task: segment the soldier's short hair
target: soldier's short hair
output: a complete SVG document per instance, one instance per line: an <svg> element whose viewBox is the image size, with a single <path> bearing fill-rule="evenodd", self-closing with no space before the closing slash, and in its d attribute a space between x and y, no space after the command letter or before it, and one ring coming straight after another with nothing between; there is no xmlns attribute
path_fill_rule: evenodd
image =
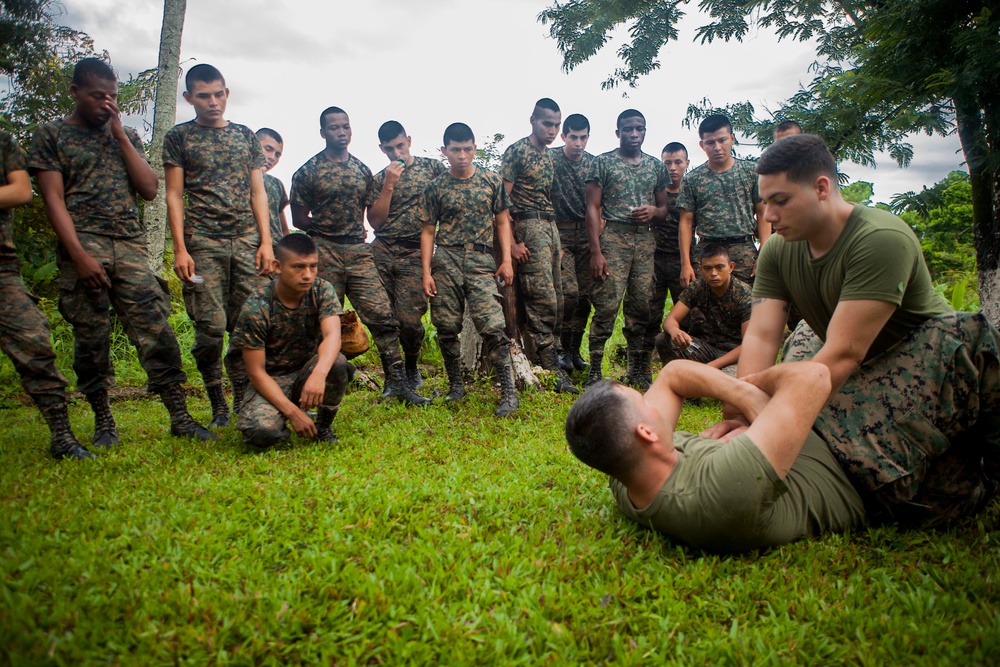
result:
<svg viewBox="0 0 1000 667"><path fill-rule="evenodd" d="M603 380L589 387L574 403L566 418L565 435L571 451L581 462L604 473L617 478L633 469L639 461L639 453L634 445L633 424L635 417L631 407L619 388L621 384L608 380Z"/></svg>
<svg viewBox="0 0 1000 667"><path fill-rule="evenodd" d="M802 129L799 123L793 120L784 120L776 125L774 129L775 136L779 133L792 131L797 134L802 134Z"/></svg>
<svg viewBox="0 0 1000 667"><path fill-rule="evenodd" d="M830 178L833 184L837 186L837 175L836 160L823 139L815 134L801 134L786 137L774 143L765 150L756 164L755 172L759 175L768 175L785 173L789 180L801 183L812 183L820 174Z"/></svg>
<svg viewBox="0 0 1000 667"><path fill-rule="evenodd" d="M443 137L443 144L445 147L452 142L460 143L470 141L475 142L474 134L471 128L465 123L457 122L448 126L445 131Z"/></svg>
<svg viewBox="0 0 1000 667"><path fill-rule="evenodd" d="M115 72L108 63L98 58L85 58L76 63L72 79L72 84L79 86L86 84L91 79L98 79L111 80L117 82L118 78Z"/></svg>
<svg viewBox="0 0 1000 667"><path fill-rule="evenodd" d="M616 125L616 129L620 130L623 122L629 118L637 117L641 118L645 121L644 115L639 111L635 109L627 109L619 114L617 118Z"/></svg>
<svg viewBox="0 0 1000 667"><path fill-rule="evenodd" d="M194 66L187 71L185 78L186 91L190 92L195 84L199 82L206 83L211 83L217 81L221 81L225 86L225 80L220 70L209 64L202 63Z"/></svg>
<svg viewBox="0 0 1000 667"><path fill-rule="evenodd" d="M381 125L378 131L378 136L380 143L385 144L400 136L406 136L406 132L402 124L395 120L389 120Z"/></svg>
<svg viewBox="0 0 1000 667"><path fill-rule="evenodd" d="M567 117L563 124L562 133L566 134L570 132L585 130L590 131L591 127L588 118L581 114L575 113Z"/></svg>
<svg viewBox="0 0 1000 667"><path fill-rule="evenodd" d="M309 256L317 253L317 248L312 238L305 233L295 232L281 238L276 245L275 252L276 259L280 262L287 261L293 254L299 256Z"/></svg>
<svg viewBox="0 0 1000 667"><path fill-rule="evenodd" d="M730 252L728 247L722 244L716 243L706 243L706 244L698 246L700 252L699 255L699 261L709 258L720 256L724 256L727 260L731 260Z"/></svg>
<svg viewBox="0 0 1000 667"><path fill-rule="evenodd" d="M687 159L689 155L685 145L679 142L671 142L666 144L661 152L661 155L665 153L672 153L683 152L685 155L685 159Z"/></svg>
<svg viewBox="0 0 1000 667"><path fill-rule="evenodd" d="M557 103L550 98L540 98L535 104L533 108L532 115L535 116L539 115L542 110L547 110L556 113L561 113L560 109Z"/></svg>
<svg viewBox="0 0 1000 667"><path fill-rule="evenodd" d="M275 130L267 127L262 127L255 133L259 140L263 136L269 136L280 144L284 143L282 138L280 134Z"/></svg>
<svg viewBox="0 0 1000 667"><path fill-rule="evenodd" d="M335 114L339 114L348 115L346 111L339 107L335 106L330 106L323 110L320 115L319 118L320 127L322 128L324 124L326 116Z"/></svg>
<svg viewBox="0 0 1000 667"><path fill-rule="evenodd" d="M729 133L733 132L732 124L730 120L727 116L720 114L713 114L708 116L700 123L698 131L700 137L717 131L726 127Z"/></svg>

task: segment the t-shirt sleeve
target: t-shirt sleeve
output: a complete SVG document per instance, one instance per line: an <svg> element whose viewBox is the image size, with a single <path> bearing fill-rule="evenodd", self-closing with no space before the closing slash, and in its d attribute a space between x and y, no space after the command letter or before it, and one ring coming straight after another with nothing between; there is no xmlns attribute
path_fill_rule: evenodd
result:
<svg viewBox="0 0 1000 667"><path fill-rule="evenodd" d="M654 193L664 192L671 182L668 171L662 162L654 159L657 178Z"/></svg>
<svg viewBox="0 0 1000 667"><path fill-rule="evenodd" d="M332 316L339 316L343 314L343 310L333 285L325 281L319 286L317 298L319 318L320 322Z"/></svg>
<svg viewBox="0 0 1000 667"><path fill-rule="evenodd" d="M373 177L372 184L372 198L373 203L378 200L381 196L385 178L385 170L382 170Z"/></svg>
<svg viewBox="0 0 1000 667"><path fill-rule="evenodd" d="M698 308L699 296L700 292L699 288L700 280L695 280L686 287L678 298L678 302L682 303L690 309Z"/></svg>
<svg viewBox="0 0 1000 667"><path fill-rule="evenodd" d="M131 128L124 128L131 143L138 153L148 164L149 158L144 145L137 131Z"/></svg>
<svg viewBox="0 0 1000 667"><path fill-rule="evenodd" d="M433 181L424 188L420 201L423 224L430 225L436 225L438 220L438 206L436 181Z"/></svg>
<svg viewBox="0 0 1000 667"><path fill-rule="evenodd" d="M494 194L491 205L491 210L494 215L511 208L511 201L506 188L503 182L500 178L496 178L494 186Z"/></svg>
<svg viewBox="0 0 1000 667"><path fill-rule="evenodd" d="M363 198L363 207L369 207L377 200L379 195L376 193L374 183L374 178L370 168L362 164L362 171L366 182L366 186Z"/></svg>
<svg viewBox="0 0 1000 667"><path fill-rule="evenodd" d="M236 348L243 349L262 350L266 349L268 326L268 315L264 306L265 304L261 297L255 294L247 298L242 307L236 324L233 331L231 345Z"/></svg>
<svg viewBox="0 0 1000 667"><path fill-rule="evenodd" d="M23 151L15 138L12 134L4 133L0 133L0 138L2 138L2 147L0 147L0 151L2 151L2 168L5 175L15 171L27 170L27 161Z"/></svg>
<svg viewBox="0 0 1000 667"><path fill-rule="evenodd" d="M900 230L888 229L878 229L863 237L863 243L856 243L849 253L844 280L839 300L876 300L901 305L904 294L918 261L916 244ZM892 257L892 261L885 260Z"/></svg>
<svg viewBox="0 0 1000 667"><path fill-rule="evenodd" d="M185 166L185 159L183 147L183 138L182 134L176 126L168 131L164 137L162 153L162 157L164 165L183 167Z"/></svg>
<svg viewBox="0 0 1000 667"><path fill-rule="evenodd" d="M518 171L518 156L514 143L504 151L501 160L501 164L499 174L504 181L515 182Z"/></svg>
<svg viewBox="0 0 1000 667"><path fill-rule="evenodd" d="M260 142L252 131L247 128L246 131L248 135L247 141L249 145L251 169L263 169L266 165L266 160Z"/></svg>
<svg viewBox="0 0 1000 667"><path fill-rule="evenodd" d="M603 166L604 162L599 155L591 163L586 173L585 182L597 182L600 187L604 188L604 171Z"/></svg>
<svg viewBox="0 0 1000 667"><path fill-rule="evenodd" d="M676 208L692 212L696 210L697 201L696 200L693 186L690 183L691 178L682 179L680 192L676 204Z"/></svg>
<svg viewBox="0 0 1000 667"><path fill-rule="evenodd" d="M302 166L293 174L290 195L290 204L310 208L313 200L312 191L312 178L307 164Z"/></svg>
<svg viewBox="0 0 1000 667"><path fill-rule="evenodd" d="M776 299L789 302L791 298L782 280L779 271L781 246L785 241L774 234L764 244L760 250L756 266L756 270L752 292L752 297L771 299Z"/></svg>
<svg viewBox="0 0 1000 667"><path fill-rule="evenodd" d="M55 126L45 125L38 128L33 137L28 163L29 170L33 173L37 171L49 171L62 172L62 166L59 159L57 146Z"/></svg>

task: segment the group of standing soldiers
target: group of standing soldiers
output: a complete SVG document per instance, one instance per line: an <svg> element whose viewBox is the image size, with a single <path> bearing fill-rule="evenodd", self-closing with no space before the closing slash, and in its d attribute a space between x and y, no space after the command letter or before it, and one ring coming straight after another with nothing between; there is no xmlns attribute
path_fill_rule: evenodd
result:
<svg viewBox="0 0 1000 667"><path fill-rule="evenodd" d="M209 64L189 69L184 96L197 116L167 132L162 157L175 268L196 336L192 352L212 406L212 429L230 424L230 410L222 384L225 366L236 412L267 394L244 361L255 339L266 355L282 349L264 328L255 338L237 330L238 322L255 319L247 296L264 294L285 260L316 250L316 296L331 285L338 307L315 309L316 317L337 316L346 295L371 333L383 363L386 393L412 405L428 405L418 365L429 298L449 381L448 401L465 395L458 352L463 312L469 309L501 384L501 417L518 409L497 286L518 279L530 334L542 366L556 374L558 391L578 393L568 371L588 369L579 351L591 310L588 385L601 379L605 346L623 301L628 360L626 381L641 388L650 386L650 357L669 288L673 298L693 279L691 243L694 218L702 237L726 244L749 279L756 251L752 238L766 239L753 172L731 157L732 129L725 117L710 119L699 129L709 162L681 182L689 160L682 144L668 144L659 160L641 151L646 129L643 114L628 109L617 119L618 148L595 157L585 151L591 124L579 113L564 119L554 100L538 100L530 118L531 133L505 150L499 175L474 165L475 144L471 129L458 122L447 129L442 150L449 164L410 155L411 140L396 120L381 125L378 142L391 163L377 175L350 153L351 123L344 110L331 106L319 116L325 148L295 172L289 196L279 180L265 174L279 159L284 146L278 133L267 128L255 133L224 118L229 91L221 73ZM9 209L31 200L29 173L36 177L58 244L60 311L74 329L77 385L95 411L94 448L108 448L120 442L107 391L115 382L110 356L110 305L114 308L148 375L150 391L159 394L170 415L172 433L207 440L217 436L193 420L187 411L180 351L169 321L169 293L163 280L148 266L136 195L152 200L159 186L136 133L119 121L116 74L102 60L85 59L76 66L71 91L77 106L71 116L38 127L27 161L11 135L3 134L0 191L0 287L9 305L0 322L0 340L51 429L54 457L91 458L93 454L74 437L66 413L66 381L56 369L47 324L19 278ZM290 204L292 223L312 238L311 246L277 244L289 231L284 207ZM322 366L345 382L351 375L332 362ZM244 434L261 431L249 415L239 423ZM330 435L331 410L320 411L322 434ZM300 384L286 389L292 403L300 404ZM366 243L365 216L377 237ZM238 342L223 353L226 332ZM493 238L499 241L500 260L493 260ZM548 148L561 131L564 147ZM261 370L279 361L268 357Z"/></svg>

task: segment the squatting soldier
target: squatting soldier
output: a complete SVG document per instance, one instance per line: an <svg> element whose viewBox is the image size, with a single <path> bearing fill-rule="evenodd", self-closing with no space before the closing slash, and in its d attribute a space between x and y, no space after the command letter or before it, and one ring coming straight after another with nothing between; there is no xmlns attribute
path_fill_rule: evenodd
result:
<svg viewBox="0 0 1000 667"><path fill-rule="evenodd" d="M530 135L513 143L503 154L500 172L512 203L513 235L512 256L518 263L517 275L527 318L527 329L534 342L542 367L555 373L557 378L556 391L579 393L559 363L559 345L555 336L563 308L561 278L559 233L555 224L555 213L550 197L554 173L554 162L546 147L553 142L560 128L561 113L557 104L548 97L537 101L529 120L532 130Z"/></svg>
<svg viewBox="0 0 1000 667"><path fill-rule="evenodd" d="M790 303L798 307L804 319L787 344L783 360L811 358L828 366L833 387L815 425L865 498L870 516L905 521L942 520L978 511L994 493L1000 473L1000 378L998 332L981 314L954 313L934 289L917 237L905 222L887 212L846 202L839 193L835 160L821 138L806 134L783 138L764 151L756 167L767 220L777 235L763 247L753 293L754 303L737 370L740 378L775 364ZM747 421L727 404L723 413L731 419L712 428L708 434L716 438ZM877 451L864 445L877 441Z"/></svg>
<svg viewBox="0 0 1000 667"><path fill-rule="evenodd" d="M258 130L256 135L261 145L265 160L264 188L267 195L271 238L273 247L290 231L285 211L289 203L285 187L281 180L268 173L278 164L283 153L283 139L278 132L270 128L265 127Z"/></svg>
<svg viewBox="0 0 1000 667"><path fill-rule="evenodd" d="M241 405L236 406L238 416L237 425L246 443L260 450L288 440L290 436L286 421L299 436L327 442L336 440L331 427L354 369L340 352L340 326L341 304L332 285L317 276L319 260L314 242L306 234L285 235L279 242L273 268L276 278L249 296L244 303L233 334L233 346L242 351L251 386ZM315 423L305 412L311 409L318 410Z"/></svg>
<svg viewBox="0 0 1000 667"><path fill-rule="evenodd" d="M411 405L428 405L431 401L417 394L406 380L399 342L399 325L375 265L371 247L366 241L363 212L376 201L372 171L348 151L352 135L349 118L345 111L337 107L329 107L320 114L320 134L327 146L297 170L292 178L291 207L294 227L306 231L316 243L320 262L319 275L333 285L339 298L349 297L361 320L371 332L380 354L384 373L384 398L394 396Z"/></svg>
<svg viewBox="0 0 1000 667"><path fill-rule="evenodd" d="M48 322L24 285L19 272L20 264L13 242L11 209L31 202L32 192L25 156L15 138L8 132L0 129L0 300L4 305L0 318L0 347L11 360L20 376L22 385L40 411L51 432L50 452L54 458L86 459L95 457L74 436L69 422L66 399L67 381L56 367Z"/></svg>
<svg viewBox="0 0 1000 667"><path fill-rule="evenodd" d="M501 389L501 402L495 414L501 417L508 416L518 408L519 402L513 383L509 339L505 332L505 322L494 277L502 284L509 284L513 277L510 250L509 196L498 173L475 167L475 140L472 130L463 123L454 123L445 130L442 150L450 165L449 172L433 180L425 192L426 215L421 238L422 282L425 294L432 299L431 312L449 381L448 402L464 398L465 392L460 357L459 337L466 307L483 341L483 354L492 361ZM492 251L494 226L501 251L500 267L496 266Z"/></svg>
<svg viewBox="0 0 1000 667"><path fill-rule="evenodd" d="M420 246L424 209L422 202L423 192L432 180L448 170L440 160L411 156L412 141L399 121L389 120L378 130L379 146L391 163L374 177L374 201L367 211L367 218L375 232L376 238L371 247L376 267L399 325L399 337L404 357L406 376L411 387L415 389L424 384L418 365L425 334L422 319L428 308L428 300L423 291Z"/></svg>
<svg viewBox="0 0 1000 667"><path fill-rule="evenodd" d="M561 138L564 142L563 147L549 148L555 168L551 195L562 252L561 267L561 284L563 292L563 311L559 323L560 348L568 356L568 360L576 370L586 370L588 366L579 352L591 309L590 293L592 282L590 271L590 255L585 223L586 205L586 178L594 158L586 149L590 134L589 120L581 114L570 114L563 123Z"/></svg>
<svg viewBox="0 0 1000 667"><path fill-rule="evenodd" d="M729 119L721 115L711 115L703 120L699 126L700 145L708 157L707 162L688 173L684 179L677 205L681 211L679 221L679 242L682 266L680 276L681 286L685 287L696 278L691 258L693 230L697 226L700 243L725 244L737 268L733 275L752 285L757 253L754 236L762 246L771 233L770 227L763 219L763 210L752 162L733 158L732 151L735 139Z"/></svg>
<svg viewBox="0 0 1000 667"><path fill-rule="evenodd" d="M621 146L595 158L587 178L587 231L591 254L590 265L595 282L591 296L595 310L590 332L590 368L587 383L592 384L601 380L605 343L612 333L624 297L624 333L627 344L627 370L625 382L644 389L649 387L649 365L652 343L646 336L650 317L650 298L653 286L653 267L655 242L650 228L656 218L663 219L667 216L666 186L670 184L666 169L660 160L641 151L646 131L645 119L639 111L630 108L618 116L616 133Z"/></svg>
<svg viewBox="0 0 1000 667"><path fill-rule="evenodd" d="M664 364L673 359L686 359L705 363L719 369L738 363L742 340L750 318L752 302L750 287L743 282L732 278L734 266L724 245L698 244L701 251L700 268L703 278L690 284L680 295L663 322L663 332L656 339L656 347ZM696 337L682 330L681 324L693 309L698 309L705 317L702 334Z"/></svg>
<svg viewBox="0 0 1000 667"><path fill-rule="evenodd" d="M194 65L187 73L184 99L194 107L196 119L175 126L165 135L163 152L168 216L174 251L174 270L183 283L184 304L196 330L192 352L212 406L212 427L227 426L231 418L223 387L222 360L225 332L231 332L245 297L256 287L266 281L273 257L267 199L262 171L266 164L260 143L249 128L224 119L229 92L221 72L209 64ZM224 360L232 389L234 402L238 403L248 380L239 350L229 349ZM189 198L185 211L184 194Z"/></svg>
<svg viewBox="0 0 1000 667"><path fill-rule="evenodd" d="M122 126L116 101L118 90L117 76L107 64L93 57L76 64L71 91L76 109L67 117L37 128L28 167L36 175L48 218L59 240L57 251L60 273L60 312L74 329L74 365L78 387L93 408L95 419L93 446L107 449L120 442L107 391L114 383L114 369L110 355L111 323L109 309L112 304L148 375L148 391L159 394L171 417L171 433L208 440L216 437L193 420L188 412L182 383L186 381L177 340L169 322L169 292L152 271L146 258L146 241L137 206L136 193L149 201L156 196L158 180L147 162L141 140L134 130Z"/></svg>

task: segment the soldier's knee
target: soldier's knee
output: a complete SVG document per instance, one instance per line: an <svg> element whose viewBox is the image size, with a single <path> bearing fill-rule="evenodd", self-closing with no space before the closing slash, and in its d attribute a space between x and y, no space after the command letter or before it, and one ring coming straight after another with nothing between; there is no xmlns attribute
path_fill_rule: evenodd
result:
<svg viewBox="0 0 1000 667"><path fill-rule="evenodd" d="M266 428L258 425L253 425L242 430L243 439L246 444L258 450L265 450L281 443L288 441L290 437L290 432L287 428L275 429Z"/></svg>

